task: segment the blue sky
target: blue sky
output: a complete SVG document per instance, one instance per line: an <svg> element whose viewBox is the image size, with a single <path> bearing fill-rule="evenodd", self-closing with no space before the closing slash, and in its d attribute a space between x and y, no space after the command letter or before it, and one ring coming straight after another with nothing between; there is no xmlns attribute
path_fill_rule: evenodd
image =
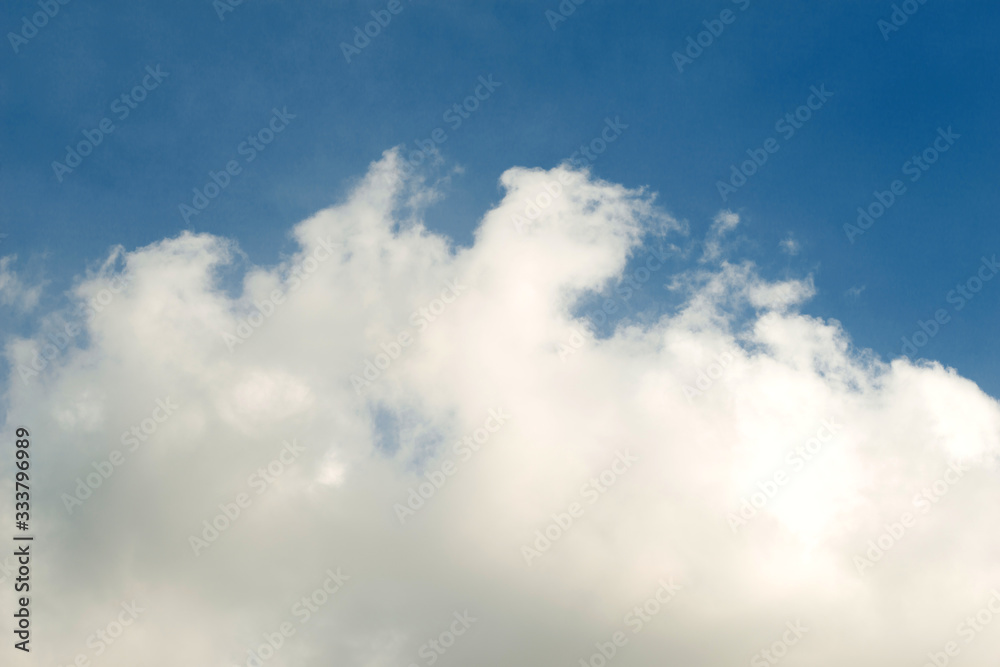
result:
<svg viewBox="0 0 1000 667"><path fill-rule="evenodd" d="M688 664L755 665L789 653L789 664L942 664L961 650L962 666L993 664L1000 648L994 617L1000 597L1000 400L997 121L1000 6L927 0L613 2L597 0L515 0L507 2L200 0L193 2L15 0L2 8L0 166L0 471L30 454L30 527L46 547L31 558L44 582L29 601L39 641L11 667L78 664L105 654L94 629L116 639L104 664L170 666L179 645L192 665L609 665ZM23 511L12 479L0 474L0 517ZM97 318L68 310L96 296L103 307ZM132 630L124 627L123 604L143 609ZM301 619L294 606L310 599L323 609ZM0 554L0 584L16 566ZM401 162L422 155L415 175Z"/></svg>
<svg viewBox="0 0 1000 667"><path fill-rule="evenodd" d="M388 24L348 63L342 47L387 2L245 2L220 17L213 3L83 2L71 1L26 41L4 39L0 178L2 255L17 254L16 271L28 282L47 281L42 310L58 305L74 278L120 243L130 250L190 228L236 239L253 263L272 263L295 246L287 234L292 225L339 199L385 148L427 139L437 127L447 131L439 174L460 167L426 215L426 225L468 245L477 220L500 196L497 177L512 165L550 168L599 135L608 117L628 126L591 168L609 181L656 190L662 205L700 237L720 208L731 208L743 217L741 251L772 277L815 275L817 295L804 310L843 322L856 344L888 357L899 354L901 340L943 307L952 318L920 352L954 367L995 396L1000 395L1000 352L992 345L999 322L1000 281L990 282L959 312L948 302L948 292L977 272L981 258L999 251L996 114L999 11L995 3L929 0L886 38L877 22L891 19L891 2L606 2L587 0L553 29L545 12L558 10L559 2L402 2ZM716 183L773 136L781 148L724 203ZM899 178L907 190L870 229L850 243L842 228ZM177 208L235 158L243 166L205 210L186 221ZM116 126L81 164L59 180L51 165L108 117ZM960 137L915 183L902 173L903 165L949 127ZM814 85L834 93L793 136L784 139L774 123L806 102ZM680 72L673 57L726 9L731 22ZM239 144L269 124L274 108L295 116L250 163ZM501 84L456 128L442 116L474 92L482 76ZM167 74L125 116L115 101L141 84L149 66ZM36 2L12 2L3 8L3 33L19 32L24 18L40 11ZM5 329L31 328L31 317L5 308ZM802 248L792 257L778 247L790 234Z"/></svg>

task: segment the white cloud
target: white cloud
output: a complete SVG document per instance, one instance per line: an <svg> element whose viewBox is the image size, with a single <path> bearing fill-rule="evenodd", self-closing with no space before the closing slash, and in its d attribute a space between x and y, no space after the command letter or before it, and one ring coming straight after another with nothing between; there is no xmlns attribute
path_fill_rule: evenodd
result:
<svg viewBox="0 0 1000 667"><path fill-rule="evenodd" d="M863 293L866 288L863 284L862 286L853 286L846 291L845 295L853 298L857 298Z"/></svg>
<svg viewBox="0 0 1000 667"><path fill-rule="evenodd" d="M15 255L0 257L0 305L12 306L21 311L30 311L37 305L41 294L42 285L26 286L11 266L17 259Z"/></svg>
<svg viewBox="0 0 1000 667"><path fill-rule="evenodd" d="M188 233L124 254L128 286L88 325L89 347L61 354L41 375L22 382L15 369L38 345L9 342L8 434L14 421L33 429L34 521L41 536L33 567L41 584L31 601L38 629L32 655L48 664L69 664L79 652L95 658L86 638L116 618L121 602L135 600L146 610L99 659L101 665L174 665L179 650L194 665L238 665L286 620L296 630L265 665L427 665L420 646L440 636L465 609L477 619L439 664L576 665L621 628L629 642L617 650L616 665L644 665L665 660L712 665L745 663L798 619L809 629L787 658L803 665L924 663L1000 585L996 460L1000 427L998 404L969 381L938 365L883 360L853 348L838 323L801 315L795 308L816 291L811 279L769 282L748 263L708 265L670 277L683 305L657 318L622 322L609 338L592 336L564 362L558 345L589 324L572 316L579 298L613 286L644 237L677 234L680 227L643 193L566 171L564 192L520 233L509 221L558 171L511 169L502 176L505 198L485 216L469 249L414 224L397 225L396 206L416 201L396 177L400 160L388 152L344 203L301 222L293 231L301 250L279 266L252 269L241 298L227 297L215 274L235 253L229 240ZM70 516L62 502L113 448L125 451L126 461ZM625 617L671 577L684 588L635 635ZM521 550L578 501L583 514L529 567ZM907 511L914 524L862 575L854 559ZM223 338L277 289L286 298L232 353ZM122 446L122 435L152 419L157 399L168 395L180 405L134 452ZM639 460L591 504L583 485L611 465L619 449ZM188 542L242 495L250 502L198 557ZM736 534L729 516L780 471L788 478ZM350 578L303 622L295 603L314 593L339 566ZM914 500L957 460L969 470L924 512ZM962 648L964 664L978 665L995 656L1000 634L986 631ZM457 444L486 425L491 409L511 415L471 457ZM426 481L434 490L403 526L393 508ZM720 240L739 220L725 212L713 223L704 256L721 258ZM843 426L808 462L802 452L826 419ZM349 377L364 374L366 359L384 366L359 397ZM268 467L293 438L305 449L276 473ZM712 381L691 401L684 393L703 374ZM455 280L468 288L446 303L444 286ZM0 513L12 517L12 492L3 492ZM3 608L12 609L11 589L3 587ZM715 372L720 353L732 360Z"/></svg>
<svg viewBox="0 0 1000 667"><path fill-rule="evenodd" d="M779 244L782 251L791 256L797 256L801 251L801 244L795 239L793 235L789 233Z"/></svg>
<svg viewBox="0 0 1000 667"><path fill-rule="evenodd" d="M721 212L714 218L707 235L704 247L703 255L701 261L705 262L718 259L721 255L723 250L722 245L722 241L727 234L738 226L740 222L739 216L731 211L726 210Z"/></svg>

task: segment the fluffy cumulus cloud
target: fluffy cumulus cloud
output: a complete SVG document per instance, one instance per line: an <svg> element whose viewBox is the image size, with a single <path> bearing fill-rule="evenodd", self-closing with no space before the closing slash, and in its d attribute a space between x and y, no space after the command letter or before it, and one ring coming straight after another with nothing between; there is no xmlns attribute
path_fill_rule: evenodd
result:
<svg viewBox="0 0 1000 667"><path fill-rule="evenodd" d="M249 269L237 294L223 287L225 272L238 250L232 240L188 233L114 256L76 290L79 333L62 338L53 324L31 339L8 340L7 439L18 424L31 430L35 548L32 664L320 666L670 664L923 665L933 659L984 666L1000 646L1000 564L1000 492L996 472L1000 418L997 402L951 370L934 363L882 359L853 347L841 325L800 313L815 289L812 279L769 281L750 263L729 258L724 240L737 232L738 216L721 212L696 262L685 230L644 191L628 189L570 169L511 169L502 176L503 199L480 221L471 247L458 247L422 226L409 204L433 199L389 151L343 202L300 223L292 230L299 250L277 265ZM661 311L627 307L655 291ZM0 500L3 517L14 513L9 476ZM606 300L620 306L609 320L591 315ZM3 585L3 609L13 609L11 585ZM4 470L13 469L12 447L3 447Z"/></svg>

